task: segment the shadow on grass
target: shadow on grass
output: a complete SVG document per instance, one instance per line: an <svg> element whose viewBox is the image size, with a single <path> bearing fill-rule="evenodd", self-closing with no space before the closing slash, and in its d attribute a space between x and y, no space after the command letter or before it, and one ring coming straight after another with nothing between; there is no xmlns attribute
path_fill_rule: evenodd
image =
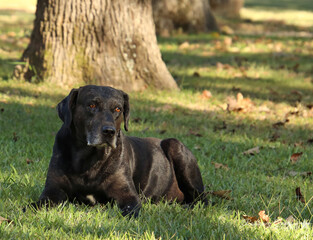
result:
<svg viewBox="0 0 313 240"><path fill-rule="evenodd" d="M26 97L37 99L43 99L46 101L51 101L56 103L56 105L65 97L64 95L55 93L51 94L47 93L44 93L38 90L39 91L35 91L31 89L26 89L21 87L13 86L4 86L6 87L0 86L0 93L4 93L13 97L17 97L21 96ZM30 86L31 88L31 83Z"/></svg>

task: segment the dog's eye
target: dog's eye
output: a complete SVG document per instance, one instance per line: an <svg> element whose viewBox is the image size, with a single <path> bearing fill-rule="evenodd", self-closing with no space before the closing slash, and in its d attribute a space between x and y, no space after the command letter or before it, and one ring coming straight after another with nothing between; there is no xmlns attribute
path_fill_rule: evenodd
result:
<svg viewBox="0 0 313 240"><path fill-rule="evenodd" d="M118 107L117 107L113 110L116 112L120 112L122 110Z"/></svg>
<svg viewBox="0 0 313 240"><path fill-rule="evenodd" d="M96 106L95 104L91 104L90 103L89 108L93 109L97 107Z"/></svg>

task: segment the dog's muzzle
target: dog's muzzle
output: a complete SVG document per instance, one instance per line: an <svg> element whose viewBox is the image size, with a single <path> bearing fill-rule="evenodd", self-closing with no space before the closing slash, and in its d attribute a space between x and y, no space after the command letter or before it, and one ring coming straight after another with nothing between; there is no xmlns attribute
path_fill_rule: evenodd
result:
<svg viewBox="0 0 313 240"><path fill-rule="evenodd" d="M87 133L87 145L89 146L101 148L108 146L111 146L114 150L117 146L117 143L116 128L111 126L103 126L101 130L102 131L94 131Z"/></svg>

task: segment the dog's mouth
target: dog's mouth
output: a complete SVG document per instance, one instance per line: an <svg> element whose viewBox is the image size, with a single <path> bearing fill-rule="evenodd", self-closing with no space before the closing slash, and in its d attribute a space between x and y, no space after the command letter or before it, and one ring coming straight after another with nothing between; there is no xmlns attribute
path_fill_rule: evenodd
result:
<svg viewBox="0 0 313 240"><path fill-rule="evenodd" d="M108 139L101 139L104 137L94 137L90 135L88 136L87 134L87 146L99 148L105 148L110 147L114 149L117 147L117 139L115 135L112 137Z"/></svg>

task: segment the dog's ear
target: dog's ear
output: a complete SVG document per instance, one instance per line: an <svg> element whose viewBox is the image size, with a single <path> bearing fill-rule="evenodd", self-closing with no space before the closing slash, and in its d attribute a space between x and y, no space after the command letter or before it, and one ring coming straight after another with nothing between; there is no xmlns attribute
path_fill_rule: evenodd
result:
<svg viewBox="0 0 313 240"><path fill-rule="evenodd" d="M123 109L124 123L124 127L125 131L128 131L128 124L130 115L129 98L128 93L127 95L124 91L123 93L124 103Z"/></svg>
<svg viewBox="0 0 313 240"><path fill-rule="evenodd" d="M72 122L72 114L76 104L76 100L78 93L78 89L72 89L69 95L62 100L58 105L57 108L59 117L64 123L66 127L70 127L70 126Z"/></svg>

